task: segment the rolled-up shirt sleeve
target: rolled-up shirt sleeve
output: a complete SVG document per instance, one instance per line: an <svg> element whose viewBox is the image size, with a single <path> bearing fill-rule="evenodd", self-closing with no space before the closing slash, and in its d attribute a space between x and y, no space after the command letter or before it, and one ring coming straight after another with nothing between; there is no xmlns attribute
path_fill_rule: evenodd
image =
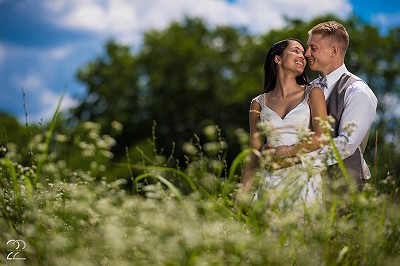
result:
<svg viewBox="0 0 400 266"><path fill-rule="evenodd" d="M345 106L340 120L338 137L334 138L334 141L339 151L343 151L342 160L353 154L360 145L375 119L377 106L377 99L376 97L369 88L368 85L361 81L356 81L347 88L345 96ZM354 123L354 130L349 136L349 128L346 126L353 124Z"/></svg>
<svg viewBox="0 0 400 266"><path fill-rule="evenodd" d="M362 81L357 81L348 87L345 93L344 105L345 105L339 124L339 128L338 137L333 139L336 146L337 147L342 159L345 159L354 153L360 145L375 119L378 100L367 84ZM330 165L337 163L336 159L332 156L325 156L329 151L328 147L324 147L309 154L317 158L314 162L314 166L321 166L326 163ZM353 126L353 132L351 129Z"/></svg>

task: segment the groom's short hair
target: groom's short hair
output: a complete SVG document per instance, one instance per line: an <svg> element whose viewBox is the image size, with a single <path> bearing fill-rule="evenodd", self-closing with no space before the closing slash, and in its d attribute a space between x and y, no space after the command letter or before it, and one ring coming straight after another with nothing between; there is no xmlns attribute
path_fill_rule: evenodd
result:
<svg viewBox="0 0 400 266"><path fill-rule="evenodd" d="M313 34L317 34L322 36L323 38L327 37L331 39L333 42L338 43L342 51L343 55L345 55L349 44L349 35L347 31L343 25L335 21L326 21L328 22L323 22L318 24L308 31L309 35Z"/></svg>

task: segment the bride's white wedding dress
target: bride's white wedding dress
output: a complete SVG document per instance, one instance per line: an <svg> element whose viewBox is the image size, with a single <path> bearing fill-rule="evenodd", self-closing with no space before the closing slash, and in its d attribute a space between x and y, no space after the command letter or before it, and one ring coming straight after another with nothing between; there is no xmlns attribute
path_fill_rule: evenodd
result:
<svg viewBox="0 0 400 266"><path fill-rule="evenodd" d="M257 193L256 198L260 198L262 193L274 193L273 199L282 199L281 204L289 203L293 205L293 203L300 204L304 206L309 206L315 203L320 204L322 201L322 183L321 176L316 169L312 169L313 173L310 172L310 168L306 169L301 163L290 167L277 170L272 173L266 171L265 176L265 180L262 180L260 188ZM309 86L305 88L305 98L295 107L286 114L283 118L267 106L265 97L265 93L258 96L252 100L260 104L261 108L261 112L260 116L261 122L269 123L273 130L272 135L267 137L267 141L274 147L282 145L291 145L299 141L298 136L301 129L310 128L311 112L308 104L308 100L310 92L313 88Z"/></svg>

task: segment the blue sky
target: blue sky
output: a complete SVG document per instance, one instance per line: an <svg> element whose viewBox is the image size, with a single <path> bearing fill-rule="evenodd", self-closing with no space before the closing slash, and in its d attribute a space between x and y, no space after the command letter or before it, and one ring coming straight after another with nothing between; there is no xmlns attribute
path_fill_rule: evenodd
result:
<svg viewBox="0 0 400 266"><path fill-rule="evenodd" d="M278 28L284 25L284 16L295 17L305 20L328 13L332 13L343 18L354 13L368 23L379 27L382 33L395 26L400 26L400 0L374 1L370 0L209 0L45 0L0 0L0 111L5 111L17 116L21 122L25 120L23 104L22 89L25 93L26 109L30 124L50 119L56 108L58 100L63 90L67 89L62 106L65 109L78 103L76 98L84 94L86 88L75 80L75 72L102 53L105 40L113 39L121 43L130 45L134 48L140 46L142 33L151 28L162 29L168 25L171 20L180 20L186 15L203 17L211 26L220 24L247 27L251 32L260 33L273 28Z"/></svg>

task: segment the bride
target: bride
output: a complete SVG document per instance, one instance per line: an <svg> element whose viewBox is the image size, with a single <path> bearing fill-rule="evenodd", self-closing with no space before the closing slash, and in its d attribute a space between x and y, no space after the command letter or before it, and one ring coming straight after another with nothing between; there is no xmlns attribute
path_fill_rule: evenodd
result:
<svg viewBox="0 0 400 266"><path fill-rule="evenodd" d="M293 157L297 155L300 150L304 149L311 151L318 149L321 145L319 138L323 132L318 119L327 120L327 113L325 100L322 88L310 86L305 75L306 60L304 55L305 51L304 45L297 39L290 38L276 43L268 51L264 64L264 93L254 98L251 103L249 116L250 132L250 146L255 152L251 153L245 166L242 179L242 186L238 193L249 193L250 188L255 186L256 175L260 172L260 166L265 169L260 155L265 144L273 148L275 158ZM265 170L260 188L255 196L259 198L261 194L268 193L272 189L286 195L296 201L307 205L320 200L321 175L308 175L301 163L292 166L271 171ZM299 129L310 128L314 133L308 141L298 139ZM262 126L272 128L271 134L263 135Z"/></svg>

